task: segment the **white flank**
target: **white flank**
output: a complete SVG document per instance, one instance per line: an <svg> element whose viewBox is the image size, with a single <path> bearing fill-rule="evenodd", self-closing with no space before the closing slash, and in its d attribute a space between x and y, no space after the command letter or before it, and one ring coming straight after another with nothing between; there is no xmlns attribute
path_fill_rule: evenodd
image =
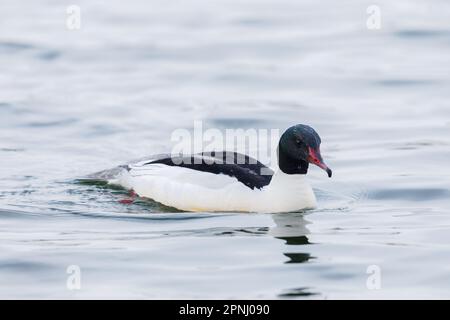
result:
<svg viewBox="0 0 450 320"><path fill-rule="evenodd" d="M146 160L130 166L130 171L124 170L112 183L116 183L128 189L133 189L139 196L150 198L165 205L188 211L254 212L290 212L308 208L314 208L317 203L312 189L308 183L305 175L287 175L279 170L275 172L270 184L261 189L251 189L240 182L236 178L221 174L216 174L180 167L161 164L148 164L143 166Z"/></svg>

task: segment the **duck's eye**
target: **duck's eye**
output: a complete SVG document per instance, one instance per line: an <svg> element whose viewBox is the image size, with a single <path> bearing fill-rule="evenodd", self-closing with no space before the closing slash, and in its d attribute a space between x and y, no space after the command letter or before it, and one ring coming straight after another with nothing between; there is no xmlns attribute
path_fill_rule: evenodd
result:
<svg viewBox="0 0 450 320"><path fill-rule="evenodd" d="M302 141L297 139L296 142L296 144L300 146L301 144L302 146Z"/></svg>

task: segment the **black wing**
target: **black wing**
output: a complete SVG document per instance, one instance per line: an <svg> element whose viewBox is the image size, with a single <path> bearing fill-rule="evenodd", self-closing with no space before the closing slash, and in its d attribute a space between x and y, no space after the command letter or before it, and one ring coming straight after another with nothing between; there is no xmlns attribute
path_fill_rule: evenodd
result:
<svg viewBox="0 0 450 320"><path fill-rule="evenodd" d="M235 152L207 152L190 155L161 155L144 164L144 166L150 164L164 164L170 166L177 166L215 174L224 174L235 178L240 182L252 189L256 188L260 189L269 184L273 175L273 170L251 157Z"/></svg>

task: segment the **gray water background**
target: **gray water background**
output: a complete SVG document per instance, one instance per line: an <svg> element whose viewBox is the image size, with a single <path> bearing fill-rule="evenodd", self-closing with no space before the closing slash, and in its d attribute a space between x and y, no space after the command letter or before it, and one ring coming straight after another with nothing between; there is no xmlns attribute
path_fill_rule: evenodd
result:
<svg viewBox="0 0 450 320"><path fill-rule="evenodd" d="M310 298L315 299L450 298L450 105L450 10L449 1L291 1L287 0L153 1L23 1L3 0L0 5L0 298L141 298ZM149 154L171 151L170 134L177 128L191 129L195 120L202 120L206 128L285 128L298 122L312 125L322 135L322 154L334 172L332 180L315 167L309 175L320 206L307 214L238 214L169 212L154 202L140 200L129 206L118 202L127 197L124 190L74 183L75 178ZM70 30L66 26L66 8L73 3L81 7L81 30ZM66 270L71 264L81 267L81 290L68 290ZM367 6L374 4L381 8L381 30L367 29ZM371 290L367 285L371 265L381 271L381 289Z"/></svg>

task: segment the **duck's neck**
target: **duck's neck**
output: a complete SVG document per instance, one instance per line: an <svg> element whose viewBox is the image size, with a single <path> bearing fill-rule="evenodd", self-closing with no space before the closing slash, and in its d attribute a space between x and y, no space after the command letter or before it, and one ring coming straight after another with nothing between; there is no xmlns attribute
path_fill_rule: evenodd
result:
<svg viewBox="0 0 450 320"><path fill-rule="evenodd" d="M281 171L286 174L306 174L308 170L309 163L305 161L291 158L283 149L280 145L278 148L278 165Z"/></svg>
<svg viewBox="0 0 450 320"><path fill-rule="evenodd" d="M303 188L303 184L307 181L306 179L306 175L304 174L288 174L279 169L280 170L276 170L271 180L270 185L273 189L275 187L286 190L285 191L285 192L297 190L299 188Z"/></svg>

